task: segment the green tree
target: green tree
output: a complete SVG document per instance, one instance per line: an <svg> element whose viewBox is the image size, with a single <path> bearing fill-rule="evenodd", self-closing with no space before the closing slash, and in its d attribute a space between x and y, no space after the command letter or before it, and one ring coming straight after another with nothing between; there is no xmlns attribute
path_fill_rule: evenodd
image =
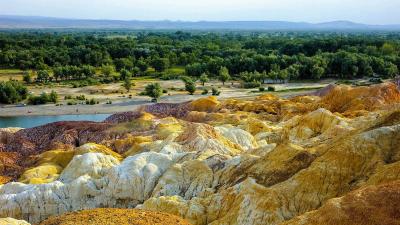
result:
<svg viewBox="0 0 400 225"><path fill-rule="evenodd" d="M219 72L219 79L223 84L224 85L226 81L229 81L227 80L231 79L231 77L227 68L225 67L221 67L221 68Z"/></svg>
<svg viewBox="0 0 400 225"><path fill-rule="evenodd" d="M381 49L383 54L388 55L395 53L396 51L395 47L390 43L385 43L383 44Z"/></svg>
<svg viewBox="0 0 400 225"><path fill-rule="evenodd" d="M58 101L58 93L53 90L49 95L49 102L57 103Z"/></svg>
<svg viewBox="0 0 400 225"><path fill-rule="evenodd" d="M298 79L300 75L300 67L302 67L298 64L293 64L295 65L292 65L287 68L288 74L289 79Z"/></svg>
<svg viewBox="0 0 400 225"><path fill-rule="evenodd" d="M128 70L124 69L123 68L120 72L120 79L124 81L127 79L130 79L132 75L131 74Z"/></svg>
<svg viewBox="0 0 400 225"><path fill-rule="evenodd" d="M320 79L324 73L325 72L324 68L321 67L317 65L314 65L311 70L311 72L312 78L316 79Z"/></svg>
<svg viewBox="0 0 400 225"><path fill-rule="evenodd" d="M145 88L144 94L152 98L153 101L157 102L158 98L162 97L163 91L159 83L151 83L153 84L148 84Z"/></svg>
<svg viewBox="0 0 400 225"><path fill-rule="evenodd" d="M10 104L18 102L27 98L28 93L28 89L23 85L16 81L9 81L5 82L0 82L0 103Z"/></svg>
<svg viewBox="0 0 400 225"><path fill-rule="evenodd" d="M47 70L39 70L37 73L37 78L36 78L38 82L42 82L45 83L49 81L50 76Z"/></svg>
<svg viewBox="0 0 400 225"><path fill-rule="evenodd" d="M203 73L200 77L199 79L201 83L202 81L202 86L205 86L205 83L209 81L207 74Z"/></svg>
<svg viewBox="0 0 400 225"><path fill-rule="evenodd" d="M32 77L30 72L28 71L24 71L23 74L23 81L28 84L32 82Z"/></svg>
<svg viewBox="0 0 400 225"><path fill-rule="evenodd" d="M221 92L216 88L214 86L212 89L212 95L215 96L219 96Z"/></svg>
<svg viewBox="0 0 400 225"><path fill-rule="evenodd" d="M186 74L188 74L190 76L194 76L198 77L206 71L206 65L201 63L195 63L193 64L187 65L185 68Z"/></svg>
<svg viewBox="0 0 400 225"><path fill-rule="evenodd" d="M130 58L119 58L114 60L114 64L117 71L119 72L123 69L130 70L132 70L134 66L133 64L133 60Z"/></svg>
<svg viewBox="0 0 400 225"><path fill-rule="evenodd" d="M384 71L383 76L387 78L394 78L398 73L398 69L396 65L390 62L387 62L385 63L385 67Z"/></svg>
<svg viewBox="0 0 400 225"><path fill-rule="evenodd" d="M96 72L95 68L93 66L89 65L83 65L80 69L80 75L82 75L86 78L90 78L94 76ZM82 77L77 77L80 78Z"/></svg>
<svg viewBox="0 0 400 225"><path fill-rule="evenodd" d="M279 74L279 69L278 71L274 70L271 70L268 74L269 79L274 80L274 81L278 80Z"/></svg>
<svg viewBox="0 0 400 225"><path fill-rule="evenodd" d="M278 73L278 78L282 83L285 82L285 81L288 77L288 72L285 68L285 70L280 70Z"/></svg>
<svg viewBox="0 0 400 225"><path fill-rule="evenodd" d="M49 102L57 103L58 99L58 94L55 92L53 91L49 94L45 93L47 92L42 92L41 95L37 96L30 96L28 100L29 104L37 105L46 104Z"/></svg>
<svg viewBox="0 0 400 225"><path fill-rule="evenodd" d="M126 77L124 81L124 84L123 85L125 89L129 92L131 90L132 84L130 77Z"/></svg>
<svg viewBox="0 0 400 225"><path fill-rule="evenodd" d="M146 61L142 58L141 59L137 61L137 67L141 70L139 71L144 72L148 69L148 65Z"/></svg>
<svg viewBox="0 0 400 225"><path fill-rule="evenodd" d="M169 62L168 58L158 58L158 57L154 59L151 63L152 67L158 72L161 72L165 70L169 67Z"/></svg>
<svg viewBox="0 0 400 225"><path fill-rule="evenodd" d="M196 91L196 87L195 82L191 81L192 82L186 82L185 85L185 89L188 93L189 92L190 95L194 95L192 94Z"/></svg>
<svg viewBox="0 0 400 225"><path fill-rule="evenodd" d="M108 77L112 74L113 74L115 70L114 66L110 65L102 65L101 69L101 73L105 76Z"/></svg>
<svg viewBox="0 0 400 225"><path fill-rule="evenodd" d="M184 83L193 82L194 82L191 77L187 76L180 76L180 78Z"/></svg>
<svg viewBox="0 0 400 225"><path fill-rule="evenodd" d="M64 79L66 74L65 72L65 68L63 67L55 67L57 68L53 68L53 76L55 79L55 81L58 81L58 79Z"/></svg>
<svg viewBox="0 0 400 225"><path fill-rule="evenodd" d="M266 79L268 78L268 73L264 70L260 75L260 79L262 84L264 84Z"/></svg>

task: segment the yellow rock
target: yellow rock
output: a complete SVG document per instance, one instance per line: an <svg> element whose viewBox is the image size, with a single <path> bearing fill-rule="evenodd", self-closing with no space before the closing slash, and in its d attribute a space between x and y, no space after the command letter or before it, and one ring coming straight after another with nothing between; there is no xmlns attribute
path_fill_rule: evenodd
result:
<svg viewBox="0 0 400 225"><path fill-rule="evenodd" d="M66 151L56 150L48 151L43 153L36 157L35 167L25 170L23 174L19 177L19 182L30 184L40 184L53 182L54 180L58 179L59 175L72 159L74 155L74 151L70 150Z"/></svg>
<svg viewBox="0 0 400 225"><path fill-rule="evenodd" d="M167 212L171 214L179 216L185 219L194 225L200 225L207 224L206 207L204 207L201 199L195 198L189 202L185 200L179 196L162 196L158 198L151 198L144 202L144 204L139 208L147 210Z"/></svg>
<svg viewBox="0 0 400 225"><path fill-rule="evenodd" d="M152 129L154 124L154 119L155 117L151 114L146 112L142 112L141 116L138 118L128 122L118 124L107 130L111 134L118 135L122 135L131 132L137 132L148 131Z"/></svg>
<svg viewBox="0 0 400 225"><path fill-rule="evenodd" d="M176 119L172 117L168 117L160 120L155 129L156 131L156 135L158 139L166 139L168 136L173 135L178 135L183 132L183 127L180 122Z"/></svg>
<svg viewBox="0 0 400 225"><path fill-rule="evenodd" d="M269 100L267 101L276 100L280 99L275 95L271 94L270 94L264 94L266 95L262 95L258 97L257 96L257 100Z"/></svg>
<svg viewBox="0 0 400 225"><path fill-rule="evenodd" d="M215 96L210 96L206 98L202 98L192 101L190 104L190 108L192 111L205 112L211 112L215 111L218 107L220 103Z"/></svg>
<svg viewBox="0 0 400 225"><path fill-rule="evenodd" d="M63 169L64 168L56 164L52 164L46 163L38 166L34 168L26 170L22 175L19 180L19 182L30 184L40 184L52 182L58 178Z"/></svg>
<svg viewBox="0 0 400 225"><path fill-rule="evenodd" d="M257 119L253 118L249 118L249 119L242 121L240 127L253 135L255 135L261 132L267 132L272 131L272 126L269 125L264 121Z"/></svg>
<svg viewBox="0 0 400 225"><path fill-rule="evenodd" d="M152 120L156 117L155 116L151 114L146 112L142 112L142 115L138 118L141 120L151 121Z"/></svg>
<svg viewBox="0 0 400 225"><path fill-rule="evenodd" d="M229 140L218 132L211 125L193 123L186 126L184 132L179 135L175 140L177 142L182 145L185 151L202 152L208 150L214 151L216 153L228 155L236 155L244 151L240 145Z"/></svg>
<svg viewBox="0 0 400 225"><path fill-rule="evenodd" d="M53 163L62 167L66 167L68 164L72 159L75 153L74 150L69 150L65 151L59 150L55 150L51 151L48 151L43 153L39 155L37 162L37 164Z"/></svg>
<svg viewBox="0 0 400 225"><path fill-rule="evenodd" d="M0 225L31 225L27 222L22 220L18 220L11 218L0 218Z"/></svg>
<svg viewBox="0 0 400 225"><path fill-rule="evenodd" d="M187 161L181 164L176 164L167 170L159 180L158 183L154 189L152 196L169 196L178 195L183 197L186 199L190 199L194 197L205 197L208 193L208 188L210 188L213 180L213 173L211 169L207 165L204 161L196 160L190 160L192 161Z"/></svg>
<svg viewBox="0 0 400 225"><path fill-rule="evenodd" d="M64 169L70 162L75 155L82 155L88 153L102 153L106 155L110 155L114 157L119 160L123 160L123 157L105 146L93 143L88 143L81 146L74 150L69 150L65 151L59 150L48 151L43 153L36 157L35 167L25 170L23 174L20 176L19 181L20 182L28 184L38 184L49 183L57 180Z"/></svg>
<svg viewBox="0 0 400 225"><path fill-rule="evenodd" d="M98 144L94 143L88 143L78 147L75 151L75 155L82 155L88 153L102 153L106 155L110 155L119 160L122 160L123 158L121 155L113 151L109 148L103 145Z"/></svg>
<svg viewBox="0 0 400 225"><path fill-rule="evenodd" d="M119 152L124 154L125 155L130 155L134 152L136 152L140 151L142 143L148 143L153 141L153 138L150 136L134 136L130 134L128 134L126 138L116 140L113 144L115 149Z"/></svg>
<svg viewBox="0 0 400 225"><path fill-rule="evenodd" d="M356 225L369 224L399 224L400 217L398 203L400 200L400 183L398 181L376 186L370 186L357 190L339 198L335 198L330 200L317 210L306 213L282 224L283 225L318 225L322 224L327 225L345 225L352 224Z"/></svg>

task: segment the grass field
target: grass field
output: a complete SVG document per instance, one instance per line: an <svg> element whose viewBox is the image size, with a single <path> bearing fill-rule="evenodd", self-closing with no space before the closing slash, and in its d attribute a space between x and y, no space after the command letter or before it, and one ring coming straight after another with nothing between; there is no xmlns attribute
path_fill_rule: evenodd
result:
<svg viewBox="0 0 400 225"><path fill-rule="evenodd" d="M185 67L175 66L176 67L172 67L168 69L167 68L167 72L179 74L185 74Z"/></svg>
<svg viewBox="0 0 400 225"><path fill-rule="evenodd" d="M18 69L0 69L0 81L6 81L11 79L18 80L22 80L23 75L23 71Z"/></svg>

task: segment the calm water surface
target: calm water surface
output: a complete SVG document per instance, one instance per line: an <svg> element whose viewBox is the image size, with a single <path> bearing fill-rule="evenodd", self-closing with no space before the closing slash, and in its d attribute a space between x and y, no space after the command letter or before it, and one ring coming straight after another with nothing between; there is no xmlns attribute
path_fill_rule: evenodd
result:
<svg viewBox="0 0 400 225"><path fill-rule="evenodd" d="M16 127L29 128L38 126L43 125L49 123L60 121L90 121L101 122L112 114L87 114L85 115L68 115L46 116L27 116L5 117L0 117L0 128L11 127Z"/></svg>

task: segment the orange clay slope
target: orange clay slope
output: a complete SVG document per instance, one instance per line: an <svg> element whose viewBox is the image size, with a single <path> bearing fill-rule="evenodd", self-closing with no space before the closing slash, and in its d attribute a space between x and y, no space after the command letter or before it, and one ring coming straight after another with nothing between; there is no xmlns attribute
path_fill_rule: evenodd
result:
<svg viewBox="0 0 400 225"><path fill-rule="evenodd" d="M52 217L40 223L39 225L107 225L175 225L191 225L188 222L176 216L164 213L162 213L147 211L131 209L95 209L91 210L86 210L65 214L61 216Z"/></svg>

